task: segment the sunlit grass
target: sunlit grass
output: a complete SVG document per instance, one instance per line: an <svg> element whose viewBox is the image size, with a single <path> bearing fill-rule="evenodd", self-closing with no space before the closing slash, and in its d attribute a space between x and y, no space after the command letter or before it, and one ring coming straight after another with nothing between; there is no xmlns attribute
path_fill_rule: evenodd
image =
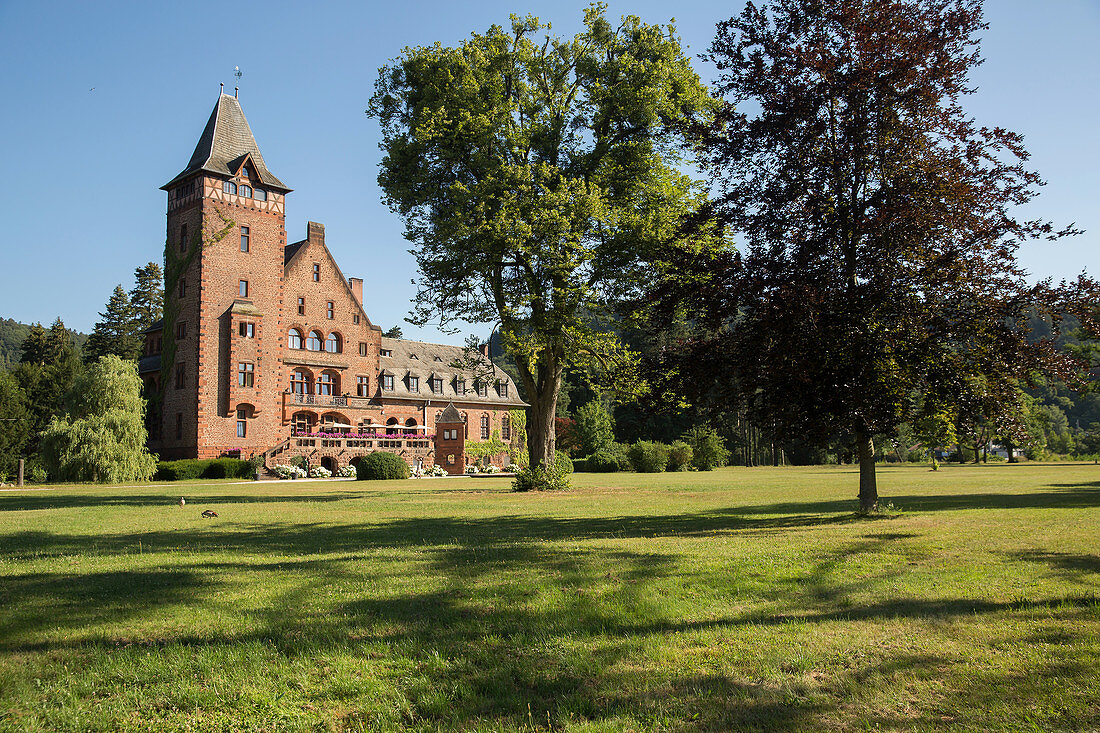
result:
<svg viewBox="0 0 1100 733"><path fill-rule="evenodd" d="M1100 727L1100 466L1011 466L880 469L880 492L898 510L885 518L861 519L853 515L858 474L847 468L727 469L710 473L577 475L572 493L510 494L507 479L451 479L384 482L205 483L0 493L0 729L5 730L763 730L1085 730ZM218 519L198 517L208 507Z"/></svg>

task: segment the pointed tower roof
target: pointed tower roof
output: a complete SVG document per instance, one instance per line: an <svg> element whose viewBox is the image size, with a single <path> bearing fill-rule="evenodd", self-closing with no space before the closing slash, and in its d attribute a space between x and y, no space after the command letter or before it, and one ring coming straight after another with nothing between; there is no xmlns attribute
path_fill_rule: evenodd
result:
<svg viewBox="0 0 1100 733"><path fill-rule="evenodd" d="M253 168L260 182L266 186L286 192L291 190L268 170L237 98L223 93L216 104L187 166L182 172L161 188L167 190L183 179L199 171L204 171L223 176L235 175L246 157L251 157Z"/></svg>
<svg viewBox="0 0 1100 733"><path fill-rule="evenodd" d="M461 424L463 421L461 414L452 402L448 404L440 416L436 420L436 424Z"/></svg>

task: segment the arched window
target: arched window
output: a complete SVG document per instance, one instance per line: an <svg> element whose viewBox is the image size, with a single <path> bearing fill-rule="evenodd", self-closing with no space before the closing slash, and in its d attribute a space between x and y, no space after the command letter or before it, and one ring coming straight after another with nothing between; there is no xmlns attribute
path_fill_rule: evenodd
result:
<svg viewBox="0 0 1100 733"><path fill-rule="evenodd" d="M302 332L295 328L289 330L288 339L288 348L293 349L302 349L303 345Z"/></svg>
<svg viewBox="0 0 1100 733"><path fill-rule="evenodd" d="M237 185L230 181L224 181L223 184L223 192L229 194L237 194Z"/></svg>
<svg viewBox="0 0 1100 733"><path fill-rule="evenodd" d="M245 185L240 185L238 191L239 195L246 197L252 197L252 190L249 186Z"/></svg>
<svg viewBox="0 0 1100 733"><path fill-rule="evenodd" d="M258 201L267 201L267 195L266 191L262 189L256 188L253 193L253 198Z"/></svg>
<svg viewBox="0 0 1100 733"><path fill-rule="evenodd" d="M312 394L311 384L312 380L310 372L300 369L293 372L291 376L291 388L293 393L298 394Z"/></svg>
<svg viewBox="0 0 1100 733"><path fill-rule="evenodd" d="M490 437L490 419L488 413L483 413L480 420L481 435L481 439L486 440Z"/></svg>
<svg viewBox="0 0 1100 733"><path fill-rule="evenodd" d="M318 394L325 395L333 395L339 393L339 382L338 377L332 372L326 371L320 375L317 382Z"/></svg>
<svg viewBox="0 0 1100 733"><path fill-rule="evenodd" d="M417 426L417 422L415 418L408 418L405 423L406 427L412 428Z"/></svg>
<svg viewBox="0 0 1100 733"><path fill-rule="evenodd" d="M316 414L309 412L296 412L292 417L292 426L294 434L307 434L312 432L317 420Z"/></svg>
<svg viewBox="0 0 1100 733"><path fill-rule="evenodd" d="M394 417L392 417L387 420L386 426L387 424L386 435L392 435L397 434L397 430L396 426L400 425L398 419Z"/></svg>
<svg viewBox="0 0 1100 733"><path fill-rule="evenodd" d="M311 331L307 338L306 346L307 350L318 351L322 349L322 335L316 331Z"/></svg>
<svg viewBox="0 0 1100 733"><path fill-rule="evenodd" d="M341 340L339 335L335 333L329 333L325 342L325 351L332 353L341 353Z"/></svg>

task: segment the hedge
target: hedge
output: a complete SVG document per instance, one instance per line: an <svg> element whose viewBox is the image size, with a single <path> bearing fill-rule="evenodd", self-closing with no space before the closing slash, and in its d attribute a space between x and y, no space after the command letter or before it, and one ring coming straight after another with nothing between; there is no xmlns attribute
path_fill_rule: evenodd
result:
<svg viewBox="0 0 1100 733"><path fill-rule="evenodd" d="M203 460L193 459L185 459L173 461L162 461L158 463L156 472L153 479L162 481L178 481L205 478L209 479L226 478L253 478L255 473L255 465L249 461L232 458L220 458Z"/></svg>

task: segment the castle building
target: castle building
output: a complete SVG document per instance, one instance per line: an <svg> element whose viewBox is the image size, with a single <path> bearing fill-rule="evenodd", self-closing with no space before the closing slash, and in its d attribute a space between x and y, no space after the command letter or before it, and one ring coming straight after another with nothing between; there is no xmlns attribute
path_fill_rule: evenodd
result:
<svg viewBox="0 0 1100 733"><path fill-rule="evenodd" d="M150 448L164 458L262 457L269 467L298 455L331 469L355 463L359 457L378 449L399 453L413 466L441 465L450 473L462 473L465 463L464 440L514 439L509 411L525 407L510 377L489 360L487 349L471 354L459 347L385 337L364 311L364 280L344 275L326 244L323 224L308 222L304 239L288 244L284 210L291 189L268 168L236 97L221 93L186 168L161 188L167 192L164 319L146 332L145 355L138 366L153 401L149 413ZM491 459L498 466L508 461L506 452ZM462 419L462 435L456 435L455 417Z"/></svg>

